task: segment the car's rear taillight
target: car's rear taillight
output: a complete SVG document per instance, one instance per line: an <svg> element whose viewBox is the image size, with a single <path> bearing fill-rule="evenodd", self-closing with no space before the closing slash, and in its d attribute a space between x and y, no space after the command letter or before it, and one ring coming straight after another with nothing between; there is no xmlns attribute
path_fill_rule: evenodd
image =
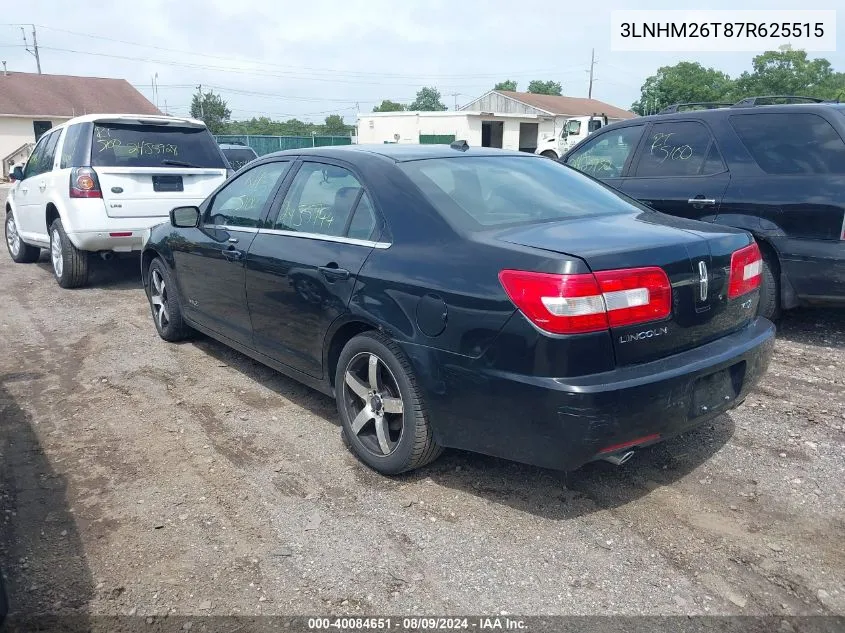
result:
<svg viewBox="0 0 845 633"><path fill-rule="evenodd" d="M72 169L70 175L70 187L69 194L71 198L102 198L102 194L96 173L91 167L78 167Z"/></svg>
<svg viewBox="0 0 845 633"><path fill-rule="evenodd" d="M731 260L728 293L729 298L733 299L756 289L761 285L762 275L762 257L756 242L748 246L736 251L732 255Z"/></svg>
<svg viewBox="0 0 845 633"><path fill-rule="evenodd" d="M671 288L667 275L660 267L612 270L585 274L565 275L513 270L504 270L499 273L500 282L515 305L538 327L550 333L569 334L598 331L666 318L671 314Z"/></svg>

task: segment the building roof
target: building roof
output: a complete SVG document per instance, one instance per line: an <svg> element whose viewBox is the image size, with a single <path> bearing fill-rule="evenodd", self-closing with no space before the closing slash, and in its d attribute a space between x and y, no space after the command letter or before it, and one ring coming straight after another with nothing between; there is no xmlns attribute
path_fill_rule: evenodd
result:
<svg viewBox="0 0 845 633"><path fill-rule="evenodd" d="M128 113L156 115L161 113L158 109L124 79L120 79L11 72L5 75L0 74L0 115L27 116L41 116L72 117L94 112Z"/></svg>
<svg viewBox="0 0 845 633"><path fill-rule="evenodd" d="M595 99L538 94L523 92L496 90L494 92L554 115L587 116L594 114L606 114L609 118L628 119L636 117L635 113L623 109Z"/></svg>

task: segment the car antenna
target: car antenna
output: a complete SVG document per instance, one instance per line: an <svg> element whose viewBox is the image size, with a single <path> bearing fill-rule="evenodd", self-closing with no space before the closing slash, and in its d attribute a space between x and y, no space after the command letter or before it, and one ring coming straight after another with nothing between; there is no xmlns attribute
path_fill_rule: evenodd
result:
<svg viewBox="0 0 845 633"><path fill-rule="evenodd" d="M466 151L469 149L469 145L466 140L457 140L450 143L450 148L461 151Z"/></svg>

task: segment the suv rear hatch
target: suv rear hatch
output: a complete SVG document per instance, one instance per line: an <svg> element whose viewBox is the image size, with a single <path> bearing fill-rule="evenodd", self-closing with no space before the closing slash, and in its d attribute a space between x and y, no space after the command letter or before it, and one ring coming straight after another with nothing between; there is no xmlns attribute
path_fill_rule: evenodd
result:
<svg viewBox="0 0 845 633"><path fill-rule="evenodd" d="M751 243L749 236L737 230L715 225L706 225L653 212L646 211L638 214L616 214L539 224L503 231L497 238L503 241L574 256L584 260L593 272L659 266L667 274L672 292L671 312L668 318L629 326L611 327L617 366L655 360L705 343L737 330L755 315L758 293L750 293L729 300L728 289L732 254Z"/></svg>
<svg viewBox="0 0 845 633"><path fill-rule="evenodd" d="M107 213L111 217L165 217L173 207L183 205L199 205L226 177L226 164L219 148L205 126L191 119L151 118L103 120L94 123L90 163L97 174Z"/></svg>

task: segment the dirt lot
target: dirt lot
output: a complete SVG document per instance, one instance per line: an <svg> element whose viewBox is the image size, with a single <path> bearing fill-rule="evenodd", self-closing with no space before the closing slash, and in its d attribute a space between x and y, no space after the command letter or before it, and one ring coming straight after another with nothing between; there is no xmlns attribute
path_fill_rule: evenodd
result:
<svg viewBox="0 0 845 633"><path fill-rule="evenodd" d="M798 311L783 320L771 373L743 407L697 431L639 454L621 469L601 463L567 475L460 452L448 452L430 468L395 479L380 477L359 464L342 445L333 402L206 338L179 345L166 344L155 335L134 262L98 265L91 288L64 292L53 281L46 258L34 265L13 265L4 247L0 256L0 558L15 613L80 612L100 614L405 614L409 613L632 614L845 614L845 371L845 311Z"/></svg>

